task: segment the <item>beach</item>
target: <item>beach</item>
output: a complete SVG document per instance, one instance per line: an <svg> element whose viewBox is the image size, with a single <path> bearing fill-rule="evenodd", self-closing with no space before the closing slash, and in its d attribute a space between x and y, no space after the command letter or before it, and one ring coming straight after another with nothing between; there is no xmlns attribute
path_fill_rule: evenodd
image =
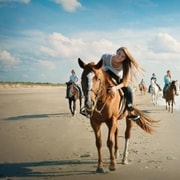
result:
<svg viewBox="0 0 180 180"><path fill-rule="evenodd" d="M155 106L151 102L150 94L141 95L139 91L136 92L136 107L146 113L154 119L159 121L154 133L150 135L146 133L135 124L132 129L132 131L129 148L129 165L124 165L121 163L124 145L125 120L119 120L119 131L120 157L117 161L117 166L116 171L108 171L109 159L109 153L106 145L107 135L107 129L104 123L102 126L102 135L104 164L105 174L96 174L97 160L97 153L94 135L88 119L79 114L79 102L77 102L77 114L72 117L68 107L68 102L65 98L65 87L0 87L0 179L8 179L29 180L34 179L77 180L91 179L102 180L116 179L129 180L157 180L161 179L166 180L180 180L180 145L179 141L180 133L180 111L175 109L173 114L165 110L165 102Z"/></svg>

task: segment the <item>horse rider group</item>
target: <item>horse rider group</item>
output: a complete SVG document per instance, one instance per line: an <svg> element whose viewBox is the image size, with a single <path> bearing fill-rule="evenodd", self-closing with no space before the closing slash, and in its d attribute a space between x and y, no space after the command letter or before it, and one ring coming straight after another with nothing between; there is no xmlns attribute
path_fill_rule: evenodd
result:
<svg viewBox="0 0 180 180"><path fill-rule="evenodd" d="M165 93L166 89L171 82L171 74L170 70L167 70L167 72L165 76L164 75L164 80L163 95L163 99L165 97ZM161 92L162 90L160 86L157 82L157 79L155 73L153 73L151 79L149 80L154 80L155 83L158 87ZM149 92L150 94L151 85L149 85L148 93Z"/></svg>

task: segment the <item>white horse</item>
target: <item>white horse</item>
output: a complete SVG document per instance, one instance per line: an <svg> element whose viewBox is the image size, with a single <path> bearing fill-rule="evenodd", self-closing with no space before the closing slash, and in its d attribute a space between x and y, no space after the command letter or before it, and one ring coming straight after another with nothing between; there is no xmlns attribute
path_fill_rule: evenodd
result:
<svg viewBox="0 0 180 180"><path fill-rule="evenodd" d="M151 81L150 94L151 92L151 98L154 105L157 105L158 95L159 97L159 90L160 92L159 88L153 79Z"/></svg>

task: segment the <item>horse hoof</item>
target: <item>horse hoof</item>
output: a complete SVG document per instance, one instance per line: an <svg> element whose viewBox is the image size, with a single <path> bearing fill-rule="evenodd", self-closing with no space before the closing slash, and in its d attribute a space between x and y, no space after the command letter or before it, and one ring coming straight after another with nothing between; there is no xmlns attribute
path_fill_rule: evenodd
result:
<svg viewBox="0 0 180 180"><path fill-rule="evenodd" d="M127 165L128 164L128 160L127 159L123 159L122 162L123 165Z"/></svg>
<svg viewBox="0 0 180 180"><path fill-rule="evenodd" d="M97 168L96 171L96 173L104 173L104 169L102 168Z"/></svg>
<svg viewBox="0 0 180 180"><path fill-rule="evenodd" d="M113 166L109 166L109 170L111 171L115 171L117 169Z"/></svg>

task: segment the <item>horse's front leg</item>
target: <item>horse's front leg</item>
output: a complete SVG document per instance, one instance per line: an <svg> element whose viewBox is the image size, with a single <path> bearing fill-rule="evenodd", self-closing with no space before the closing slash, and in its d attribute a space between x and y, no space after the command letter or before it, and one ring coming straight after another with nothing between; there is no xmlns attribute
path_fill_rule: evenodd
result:
<svg viewBox="0 0 180 180"><path fill-rule="evenodd" d="M128 164L128 155L129 141L131 134L131 130L133 123L134 122L128 119L126 119L126 123L125 138L125 143L123 156L122 163L124 164Z"/></svg>
<svg viewBox="0 0 180 180"><path fill-rule="evenodd" d="M69 108L72 115L73 115L72 105L72 101L69 99Z"/></svg>
<svg viewBox="0 0 180 180"><path fill-rule="evenodd" d="M96 144L98 155L98 165L96 171L98 173L104 173L103 165L102 152L102 146L101 131L100 129L101 123L98 123L95 118L94 121L92 118L91 121L91 125L94 131L95 136Z"/></svg>
<svg viewBox="0 0 180 180"><path fill-rule="evenodd" d="M114 149L115 147L115 152L114 152L116 159L119 159L119 147L118 134L118 125L115 132L115 138L114 136L115 140L115 146Z"/></svg>
<svg viewBox="0 0 180 180"><path fill-rule="evenodd" d="M117 130L117 120L115 119L112 120L107 123L107 125L109 129L108 137L107 141L107 145L109 149L110 157L110 161L109 170L113 171L114 170L116 169L116 161L114 151L114 143L113 139L115 135L115 133Z"/></svg>

